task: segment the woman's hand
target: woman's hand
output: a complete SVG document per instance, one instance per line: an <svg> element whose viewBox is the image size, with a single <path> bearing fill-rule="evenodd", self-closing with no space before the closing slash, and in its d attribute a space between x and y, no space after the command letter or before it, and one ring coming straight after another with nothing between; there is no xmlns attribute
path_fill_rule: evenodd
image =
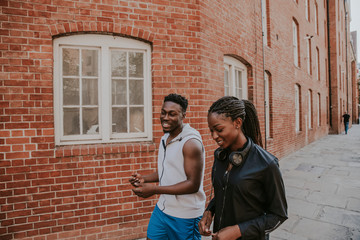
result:
<svg viewBox="0 0 360 240"><path fill-rule="evenodd" d="M202 219L198 222L199 230L200 234L206 236L210 236L211 234L210 226L212 222L212 219L213 217L211 212L207 210L207 211L204 212Z"/></svg>
<svg viewBox="0 0 360 240"><path fill-rule="evenodd" d="M143 176L142 178L141 174L137 173L135 174L133 174L131 178L130 177L129 181L134 187L138 187L140 184L145 182Z"/></svg>
<svg viewBox="0 0 360 240"><path fill-rule="evenodd" d="M235 225L231 226L224 228L217 232L212 234L212 240L235 240L241 237L241 232L239 227L237 226L239 225Z"/></svg>

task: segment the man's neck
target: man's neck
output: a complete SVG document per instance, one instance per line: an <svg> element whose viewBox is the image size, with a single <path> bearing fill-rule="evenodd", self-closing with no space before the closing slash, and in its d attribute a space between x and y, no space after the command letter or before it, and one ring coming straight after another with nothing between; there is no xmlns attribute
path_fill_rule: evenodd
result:
<svg viewBox="0 0 360 240"><path fill-rule="evenodd" d="M173 131L169 132L169 136L167 140L167 144L168 143L173 139L175 138L182 132L183 128L184 125L182 124L180 125L175 129Z"/></svg>

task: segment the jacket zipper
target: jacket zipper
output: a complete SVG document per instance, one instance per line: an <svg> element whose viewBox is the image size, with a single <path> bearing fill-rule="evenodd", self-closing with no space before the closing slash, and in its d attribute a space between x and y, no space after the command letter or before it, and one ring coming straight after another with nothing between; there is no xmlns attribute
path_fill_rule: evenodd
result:
<svg viewBox="0 0 360 240"><path fill-rule="evenodd" d="M226 174L226 180L224 188L224 195L223 200L221 213L219 221L219 229L221 229L221 225L222 221L223 213L225 205L226 194L227 188L227 187L230 173L231 172L226 170L225 175L224 173L224 177Z"/></svg>

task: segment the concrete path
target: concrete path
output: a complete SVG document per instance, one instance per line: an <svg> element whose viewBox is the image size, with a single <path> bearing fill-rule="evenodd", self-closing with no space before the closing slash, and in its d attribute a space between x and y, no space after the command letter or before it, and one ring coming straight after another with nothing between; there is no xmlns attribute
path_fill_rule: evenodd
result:
<svg viewBox="0 0 360 240"><path fill-rule="evenodd" d="M347 135L343 134L337 135L329 135L280 160L280 166L283 176L285 184L288 203L288 211L289 219L269 236L271 240L360 240L360 125L354 125L349 130Z"/></svg>

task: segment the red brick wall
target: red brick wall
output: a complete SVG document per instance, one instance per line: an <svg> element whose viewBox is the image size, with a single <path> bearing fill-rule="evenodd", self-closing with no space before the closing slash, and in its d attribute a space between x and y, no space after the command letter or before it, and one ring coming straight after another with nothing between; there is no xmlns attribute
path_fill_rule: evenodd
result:
<svg viewBox="0 0 360 240"><path fill-rule="evenodd" d="M162 132L158 119L163 97L169 93L174 92L184 95L190 100L186 121L202 133L207 155L205 189L210 195L210 170L212 162L212 152L216 147L210 137L207 125L207 111L212 102L223 95L223 55L234 56L248 67L248 96L256 105L264 135L264 98L263 69L271 73L271 126L272 138L266 141L267 149L280 158L327 134L326 99L328 95L325 60L327 53L324 29L326 18L326 12L322 1L318 1L319 15L319 36L315 35L313 20L313 7L310 12L310 23L305 20L303 2L284 1L278 0L270 1L269 32L271 46L264 48L265 61L263 66L263 57L260 1L201 0L185 0L119 1L115 0L73 1L38 0L34 1L1 1L0 59L1 63L0 92L0 118L0 194L1 216L0 239L82 239L86 237L96 239L133 239L146 236L147 224L157 197L142 200L133 194L127 180L132 173L138 171L145 174L156 169L157 148ZM115 34L146 40L152 44L153 142L98 144L63 146L55 146L54 135L53 97L53 37L77 33ZM321 127L316 127L316 112L313 116L313 129L309 130L305 127L306 117L302 116L302 132L295 134L294 84L301 84L302 113L307 114L307 90L321 94ZM306 74L306 47L304 38L306 34L312 35L312 59L315 60L315 46L319 47L321 76L319 81L315 80L314 67L311 75ZM300 68L294 67L292 52L292 18L299 22ZM313 95L313 110L317 96Z"/></svg>

